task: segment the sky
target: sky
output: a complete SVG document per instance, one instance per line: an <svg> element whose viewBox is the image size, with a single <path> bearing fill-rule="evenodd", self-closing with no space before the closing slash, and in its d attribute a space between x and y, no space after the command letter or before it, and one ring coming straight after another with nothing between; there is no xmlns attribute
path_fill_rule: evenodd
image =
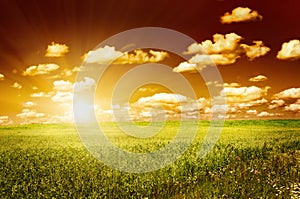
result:
<svg viewBox="0 0 300 199"><path fill-rule="evenodd" d="M226 111L225 119L266 119L275 118L282 119L289 118L300 119L300 28L299 24L300 2L296 0L267 0L263 1L249 0L215 0L171 1L163 0L141 1L133 0L129 1L119 0L102 1L96 0L75 1L59 0L43 1L31 0L25 1L5 0L0 2L0 89L1 93L0 104L0 125L36 123L50 123L73 122L72 104L74 92L96 89L93 107L99 121L113 121L113 109L122 114L126 113L123 119L128 120L147 121L165 119L198 119L198 113L201 119L210 119L213 112ZM103 46L97 47L99 43L123 31L143 27L160 27L175 30L196 40L185 47L183 54L189 55L189 59L184 60L181 56L162 49L138 49L127 52L117 46ZM161 78L166 84L143 84L128 93L124 86L115 96L113 89L122 76L142 64L152 64L149 74L155 76L163 67L157 64L162 64L169 67L169 71L162 72ZM83 69L84 64L93 64L96 68L108 62L112 62L105 72L101 80L91 76L84 76L80 79L76 78ZM198 72L208 70L211 65L216 65L222 77L223 82L213 81L206 83ZM217 103L218 95L212 98L208 94L208 88L211 84L220 90L219 95L226 98L226 105ZM196 95L191 97L185 92L187 85L176 80L185 77ZM124 84L129 86L132 82L142 81L143 76L135 75L126 80Z"/></svg>

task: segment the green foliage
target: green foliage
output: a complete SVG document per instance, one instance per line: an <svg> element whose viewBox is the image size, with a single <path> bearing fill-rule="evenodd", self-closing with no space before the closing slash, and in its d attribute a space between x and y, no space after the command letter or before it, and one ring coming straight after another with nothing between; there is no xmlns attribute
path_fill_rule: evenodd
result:
<svg viewBox="0 0 300 199"><path fill-rule="evenodd" d="M198 133L195 140L183 156L174 163L160 170L151 173L137 174L125 173L111 169L93 157L82 144L73 125L35 125L0 127L0 198L288 198L300 196L299 190L300 176L299 172L300 162L300 120L273 120L261 121L227 121L218 142L212 151L205 158L198 158L198 153L210 122L204 121L200 123ZM114 123L103 123L102 126L112 142L123 149L134 152L145 152L154 151L168 144L174 137L179 127L180 122L168 122L158 135L148 139L144 139L131 137L121 132ZM196 124L193 122L186 122L187 126ZM144 126L148 123L141 123L140 126Z"/></svg>

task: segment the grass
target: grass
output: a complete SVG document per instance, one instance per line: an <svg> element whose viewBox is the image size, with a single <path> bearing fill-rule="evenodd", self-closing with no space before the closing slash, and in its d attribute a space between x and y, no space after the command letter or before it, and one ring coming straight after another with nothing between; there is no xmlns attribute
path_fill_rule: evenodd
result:
<svg viewBox="0 0 300 199"><path fill-rule="evenodd" d="M75 129L72 125L32 125L0 127L0 198L292 198L299 198L300 175L299 171L300 163L300 120L251 120L247 121L226 121L219 140L211 152L204 158L196 158L209 125L206 121L200 122L199 129L195 140L183 156L172 164L158 171L140 174L127 173L111 169L93 157L83 145L80 140ZM154 151L168 144L174 137L179 127L179 122L167 122L161 132L149 139L133 138L122 133L114 123L105 123L101 125L110 141L125 150L133 152L145 152ZM189 127L196 124L193 122L185 122L185 131L189 133ZM139 123L140 127L148 124Z"/></svg>

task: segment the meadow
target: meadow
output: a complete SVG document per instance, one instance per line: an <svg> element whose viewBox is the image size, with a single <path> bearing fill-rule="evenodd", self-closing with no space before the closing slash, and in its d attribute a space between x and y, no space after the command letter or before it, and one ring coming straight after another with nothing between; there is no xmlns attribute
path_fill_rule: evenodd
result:
<svg viewBox="0 0 300 199"><path fill-rule="evenodd" d="M219 139L211 152L203 158L199 158L198 154L204 137L209 126L209 122L205 121L200 122L198 131L195 139L183 156L169 166L153 172L143 173L127 173L112 169L93 157L82 143L74 126L67 124L38 124L0 127L0 198L283 198L300 198L300 120L245 120L241 121L226 121ZM114 123L102 123L107 136L114 144L125 150L142 153L156 150L170 142L176 133L180 123L172 121L166 123L160 133L149 139L133 138L122 133ZM189 125L196 125L188 120L185 124L187 134ZM136 125L148 125L141 122Z"/></svg>

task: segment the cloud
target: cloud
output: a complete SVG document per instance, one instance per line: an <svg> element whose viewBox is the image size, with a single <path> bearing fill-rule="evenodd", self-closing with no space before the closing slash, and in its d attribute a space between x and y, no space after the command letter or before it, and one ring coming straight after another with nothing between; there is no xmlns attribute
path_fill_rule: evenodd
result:
<svg viewBox="0 0 300 199"><path fill-rule="evenodd" d="M8 117L10 116L0 116L0 125L9 125L13 124L13 121Z"/></svg>
<svg viewBox="0 0 300 199"><path fill-rule="evenodd" d="M277 57L278 59L285 60L298 60L300 57L300 41L295 39L296 40L291 40L288 42L283 43L282 46L281 50L278 52Z"/></svg>
<svg viewBox="0 0 300 199"><path fill-rule="evenodd" d="M255 86L252 86L248 87L224 87L220 93L221 96L226 97L226 102L229 103L237 103L248 102L259 99L266 95L269 88L270 87L260 88Z"/></svg>
<svg viewBox="0 0 300 199"><path fill-rule="evenodd" d="M34 118L38 118L45 117L45 113L39 113L34 110L27 109L23 109L22 111L23 112L16 115L19 118L23 119Z"/></svg>
<svg viewBox="0 0 300 199"><path fill-rule="evenodd" d="M103 47L102 47L92 51L90 51L85 55L84 56L84 61L87 63L92 63L105 64L109 63L122 56L123 54L122 52L118 51L115 50L115 47L105 46Z"/></svg>
<svg viewBox="0 0 300 199"><path fill-rule="evenodd" d="M124 53L120 51L115 50L115 47L105 46L103 48L99 48L93 51L89 51L85 56L84 54L84 60L86 63L90 63L107 64L111 62L115 64L135 64L148 63L152 63L162 61L168 56L168 52L150 50L149 53L145 52L141 50L135 50L131 53L126 52Z"/></svg>
<svg viewBox="0 0 300 199"><path fill-rule="evenodd" d="M204 69L206 66L213 65L227 65L235 63L237 60L243 56L246 56L251 61L259 57L266 55L270 50L270 48L265 46L262 41L253 41L254 45L249 45L241 43L242 37L234 33L230 33L225 35L220 34L216 33L218 34L213 35L213 41L210 40L206 40L200 43L194 43L189 46L186 52L182 52L185 54L196 54L186 62L181 63L176 67L174 68L173 72L187 72L185 71L193 72Z"/></svg>
<svg viewBox="0 0 300 199"><path fill-rule="evenodd" d="M48 45L45 56L48 57L61 57L65 55L65 54L69 52L69 47L65 44L61 44L52 42L50 45Z"/></svg>
<svg viewBox="0 0 300 199"><path fill-rule="evenodd" d="M285 101L281 99L275 99L274 101L273 99L268 107L269 109L273 109L283 106L285 103Z"/></svg>
<svg viewBox="0 0 300 199"><path fill-rule="evenodd" d="M73 84L69 81L62 80L58 80L53 82L54 88L54 90L59 91L72 91L73 89Z"/></svg>
<svg viewBox="0 0 300 199"><path fill-rule="evenodd" d="M289 105L284 107L285 112L286 111L299 112L300 112L300 99L298 99L295 103L291 104L289 104Z"/></svg>
<svg viewBox="0 0 300 199"><path fill-rule="evenodd" d="M274 95L273 98L280 99L284 99L295 98L293 99L297 98L300 98L300 88L289 88Z"/></svg>
<svg viewBox="0 0 300 199"><path fill-rule="evenodd" d="M249 81L253 82L257 82L266 81L268 78L266 76L262 75L257 75L257 76L250 78Z"/></svg>
<svg viewBox="0 0 300 199"><path fill-rule="evenodd" d="M85 77L84 80L77 82L75 82L74 87L74 92L80 92L84 91L91 90L96 84L95 80L89 77Z"/></svg>
<svg viewBox="0 0 300 199"><path fill-rule="evenodd" d="M223 87L239 87L242 86L238 83L225 83L224 82Z"/></svg>
<svg viewBox="0 0 300 199"><path fill-rule="evenodd" d="M270 113L265 111L263 111L258 114L256 115L259 117L266 117L275 116L275 114L274 113Z"/></svg>
<svg viewBox="0 0 300 199"><path fill-rule="evenodd" d="M152 119L156 120L175 119L185 119L189 120L194 119L199 119L200 110L204 111L204 108L209 104L208 100L201 98L197 100L194 100L185 96L179 94L165 93L158 93L152 96L143 97L134 103L130 104L130 113L134 120L146 120L148 121Z"/></svg>
<svg viewBox="0 0 300 199"><path fill-rule="evenodd" d="M201 70L203 68L199 67L198 66L198 65L194 63L183 62L181 63L176 67L173 70L173 72L189 72L187 71L196 72L197 70Z"/></svg>
<svg viewBox="0 0 300 199"><path fill-rule="evenodd" d="M11 86L14 88L18 89L22 89L22 85L21 85L17 82L16 82Z"/></svg>
<svg viewBox="0 0 300 199"><path fill-rule="evenodd" d="M250 46L246 44L241 44L240 47L241 47L246 51L246 55L249 59L251 61L258 57L260 57L266 55L270 50L270 48L265 46L264 45L262 41L253 41L254 45Z"/></svg>
<svg viewBox="0 0 300 199"><path fill-rule="evenodd" d="M223 24L227 23L229 24L235 22L253 21L261 21L263 17L256 11L249 9L251 8L245 7L238 7L234 9L233 8L232 13L226 12L223 16L222 15L220 20Z"/></svg>
<svg viewBox="0 0 300 199"><path fill-rule="evenodd" d="M256 115L257 114L257 110L247 110L246 112L247 114Z"/></svg>
<svg viewBox="0 0 300 199"><path fill-rule="evenodd" d="M47 93L43 92L39 92L37 93L32 93L30 96L33 98L48 98L52 96L53 94L53 92L49 92Z"/></svg>
<svg viewBox="0 0 300 199"><path fill-rule="evenodd" d="M48 64L40 64L36 66L29 66L23 73L24 76L31 76L47 74L58 69L60 66L56 64L50 63Z"/></svg>
<svg viewBox="0 0 300 199"><path fill-rule="evenodd" d="M29 108L37 105L36 104L36 103L29 101L24 103L23 102L23 107Z"/></svg>
<svg viewBox="0 0 300 199"><path fill-rule="evenodd" d="M4 75L0 73L0 81L4 80L5 76Z"/></svg>
<svg viewBox="0 0 300 199"><path fill-rule="evenodd" d="M54 102L63 103L72 102L73 97L73 93L71 92L65 92L59 91L50 99Z"/></svg>

